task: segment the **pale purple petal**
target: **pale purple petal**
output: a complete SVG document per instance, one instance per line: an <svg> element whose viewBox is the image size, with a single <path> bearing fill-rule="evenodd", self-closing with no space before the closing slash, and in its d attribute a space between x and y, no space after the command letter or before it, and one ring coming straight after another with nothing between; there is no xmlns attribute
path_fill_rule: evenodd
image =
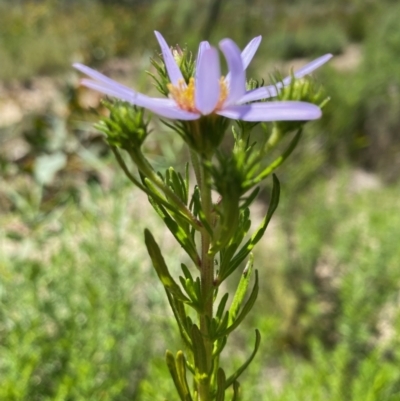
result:
<svg viewBox="0 0 400 401"><path fill-rule="evenodd" d="M295 71L293 75L297 78L300 78L308 74L309 74L324 64L333 57L332 54L327 54L325 55L320 57L307 64L303 67L296 71ZM286 86L290 84L291 80L291 76L285 78L282 82L284 86Z"/></svg>
<svg viewBox="0 0 400 401"><path fill-rule="evenodd" d="M121 91L125 91L129 94L135 91L107 77L99 72L79 63L76 63L72 66L81 72L87 75L96 81L108 86L112 89Z"/></svg>
<svg viewBox="0 0 400 401"><path fill-rule="evenodd" d="M237 103L241 104L277 96L281 88L290 84L292 77L290 76L283 79L282 82L278 82L274 85L271 85L255 89L247 92ZM296 71L293 74L295 78L301 78L306 75L309 74L321 66L329 60L333 56L330 54L320 57Z"/></svg>
<svg viewBox="0 0 400 401"><path fill-rule="evenodd" d="M110 85L104 84L104 83L88 79L81 79L81 85L107 95L119 98L119 99L134 103L134 99L136 99L138 94L132 90L129 94L127 91L120 90L117 88Z"/></svg>
<svg viewBox="0 0 400 401"><path fill-rule="evenodd" d="M258 36L250 41L243 51L242 50L241 56L244 70L246 70L248 66L253 58L261 42L262 37ZM231 77L230 73L229 72L226 76L226 79L229 84Z"/></svg>
<svg viewBox="0 0 400 401"><path fill-rule="evenodd" d="M111 79L97 71L89 67L79 63L74 63L73 66L74 68L87 75L93 79L108 84L113 84L116 82L115 81Z"/></svg>
<svg viewBox="0 0 400 401"><path fill-rule="evenodd" d="M172 99L162 98L152 98L134 91L129 94L125 91L120 91L102 83L83 78L82 85L100 92L107 95L115 97L119 99L124 100L134 105L145 108L163 117L167 118L183 120L194 120L199 118L200 114L190 112L180 109Z"/></svg>
<svg viewBox="0 0 400 401"><path fill-rule="evenodd" d="M105 94L119 98L133 103L133 99L149 98L147 96L140 94L128 87L123 85L88 67L81 64L77 63L72 66L94 79L93 80L85 79L81 80L82 85L96 90ZM169 99L159 99L162 100L167 100L171 102L173 101Z"/></svg>
<svg viewBox="0 0 400 401"><path fill-rule="evenodd" d="M225 103L226 106L233 104L242 97L243 97L246 92L246 78L240 51L237 45L230 39L223 39L219 44L221 51L223 52L227 62L230 74L229 87L229 93Z"/></svg>
<svg viewBox="0 0 400 401"><path fill-rule="evenodd" d="M161 48L162 54L163 54L163 58L170 80L173 85L177 85L180 80L183 80L183 76L178 66L168 45L163 37L159 32L155 31L155 34Z"/></svg>
<svg viewBox="0 0 400 401"><path fill-rule="evenodd" d="M272 102L256 103L245 105L237 105L229 106L216 113L220 115L232 119L248 121L303 121L312 120L320 118L322 114L320 108L312 104L304 102L286 101L280 102Z"/></svg>
<svg viewBox="0 0 400 401"><path fill-rule="evenodd" d="M255 101L263 99L268 99L268 98L277 96L278 92L278 89L283 86L281 85L271 85L263 87L248 91L237 103L241 104L253 101Z"/></svg>
<svg viewBox="0 0 400 401"><path fill-rule="evenodd" d="M186 120L186 121L199 119L201 114L189 112L181 109L175 105L165 105L154 102L152 105L144 106L151 111L160 116L165 118L177 120Z"/></svg>
<svg viewBox="0 0 400 401"><path fill-rule="evenodd" d="M198 50L197 58L196 62L196 66L197 66L199 62L200 64L200 60L204 51L205 50L209 49L211 47L208 41L203 41L201 42L200 42Z"/></svg>
<svg viewBox="0 0 400 401"><path fill-rule="evenodd" d="M145 107L142 103L147 101L149 99L167 104L176 104L172 99L164 98L151 98L145 95L139 93L132 90L121 90L116 87L113 87L107 84L100 82L88 79L82 79L81 84L86 87L90 88L107 95L119 98L119 99L124 100L137 105Z"/></svg>
<svg viewBox="0 0 400 401"><path fill-rule="evenodd" d="M245 68L246 70L252 60L261 42L262 36L260 35L251 40L242 52L241 55L244 70Z"/></svg>
<svg viewBox="0 0 400 401"><path fill-rule="evenodd" d="M218 102L220 94L220 87L219 82L221 73L220 70L219 57L217 49L211 46L210 48L203 50L200 58L199 63L196 67L195 88L195 100L196 108L204 115L211 113L215 108Z"/></svg>

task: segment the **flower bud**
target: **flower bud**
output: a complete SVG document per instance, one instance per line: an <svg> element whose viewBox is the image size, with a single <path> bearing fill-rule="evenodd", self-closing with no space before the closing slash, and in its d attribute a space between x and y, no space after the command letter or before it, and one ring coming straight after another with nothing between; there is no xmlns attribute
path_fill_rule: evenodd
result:
<svg viewBox="0 0 400 401"><path fill-rule="evenodd" d="M116 101L118 102L112 103L104 102L105 107L110 110L110 115L101 119L99 123L96 126L97 129L105 134L107 141L110 145L124 149L128 151L135 148L139 149L149 133L148 127L149 121L145 121L144 116L144 109L125 102Z"/></svg>
<svg viewBox="0 0 400 401"><path fill-rule="evenodd" d="M293 76L292 75L290 84L280 89L276 100L285 101L300 101L314 104L322 108L329 100L329 98L325 97L323 90L312 78L306 77L298 79ZM274 130L279 132L281 136L285 134L301 128L307 121L279 121L274 123Z"/></svg>

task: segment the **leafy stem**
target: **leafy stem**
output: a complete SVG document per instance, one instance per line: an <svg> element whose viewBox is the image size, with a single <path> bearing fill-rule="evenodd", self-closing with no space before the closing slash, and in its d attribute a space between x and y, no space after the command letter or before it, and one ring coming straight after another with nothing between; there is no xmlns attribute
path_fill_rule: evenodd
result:
<svg viewBox="0 0 400 401"><path fill-rule="evenodd" d="M201 288L203 303L203 309L199 316L200 324L200 331L204 343L206 366L206 372L200 372L202 379L199 383L199 395L201 401L207 401L211 399L211 390L210 385L211 381L212 359L213 343L210 331L210 325L213 315L214 267L214 257L209 252L211 241L211 234L206 230L202 230L201 235ZM197 177L201 196L201 205L206 220L211 228L212 226L212 210L211 189L209 185L209 173L203 163L199 166L200 170L201 182Z"/></svg>

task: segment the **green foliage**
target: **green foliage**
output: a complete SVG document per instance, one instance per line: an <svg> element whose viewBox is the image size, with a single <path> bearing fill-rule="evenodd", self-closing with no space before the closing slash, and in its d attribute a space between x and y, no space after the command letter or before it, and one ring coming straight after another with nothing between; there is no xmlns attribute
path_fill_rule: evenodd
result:
<svg viewBox="0 0 400 401"><path fill-rule="evenodd" d="M341 26L335 22L323 25L315 25L303 27L297 31L293 31L285 32L279 31L267 39L269 47L275 58L280 58L289 60L294 58L305 57L316 57L328 53L339 54L343 52L348 42L346 34Z"/></svg>
<svg viewBox="0 0 400 401"><path fill-rule="evenodd" d="M399 234L400 218L397 210L398 186L392 188L356 191L356 183L352 172L343 171L329 182L326 178L310 186L307 192L294 197L284 192L279 217L280 224L275 229L274 238L279 240L273 249L268 248L256 254L257 259L263 259L263 253L268 256L268 263L260 267L260 295L257 323L267 340L262 346L260 352L265 358L256 358L250 374L256 385L247 397L263 400L320 400L397 400L400 395L400 377L396 367L399 362L398 346L399 314L397 307L400 273L398 262L400 255L397 240ZM272 373L266 379L265 371Z"/></svg>
<svg viewBox="0 0 400 401"><path fill-rule="evenodd" d="M359 56L355 50L350 50L347 56L349 67L343 66L344 70L340 71L328 67L321 72L320 79L331 98L329 106L324 109L324 117L315 127L315 135L319 136L314 142L322 161L327 162L334 166L339 162L350 162L367 169L379 172L389 181L397 180L400 169L396 159L400 146L398 133L400 129L398 114L400 103L400 71L398 67L398 57L400 46L400 38L396 16L400 11L398 3L389 6L374 7L374 17L365 18L366 30L362 45L358 48ZM324 131L324 140L317 134ZM352 69L351 64L358 61L355 65Z"/></svg>
<svg viewBox="0 0 400 401"><path fill-rule="evenodd" d="M146 373L146 360L152 355L154 345L161 340L153 335L152 317L148 314L147 309L161 303L159 297L150 284L140 288L135 283L149 273L142 262L143 253L138 250L126 248L128 239L135 240L142 233L136 222L132 224L127 220L126 211L133 199L127 191L116 200L95 190L87 194L85 205L70 204L51 218L47 219L25 238L12 240L4 235L12 229L2 215L3 232L1 241L5 248L0 261L0 279L1 283L0 312L0 399L9 401L36 400L86 400L90 399L117 400L132 400L136 394L138 382Z"/></svg>
<svg viewBox="0 0 400 401"><path fill-rule="evenodd" d="M321 400L334 401L341 401L345 399L351 401L394 401L399 399L400 393L400 377L396 364L389 360L385 360L378 351L362 359L356 369L348 364L348 357L353 351L345 347L339 347L334 351L328 352L315 345L313 352L313 361L303 361L293 357L288 357L285 361L284 366L286 370L284 374L284 383L274 383L263 387L263 394L257 395L257 400L280 401L304 400L317 401Z"/></svg>
<svg viewBox="0 0 400 401"><path fill-rule="evenodd" d="M141 17L140 10L127 14L125 9L117 6L101 6L94 1L64 4L50 0L39 2L0 2L0 71L0 79L25 79L37 74L46 75L69 70L72 62L83 59L92 64L112 57L125 55L135 49L136 44L143 41L142 31L137 27Z"/></svg>
<svg viewBox="0 0 400 401"><path fill-rule="evenodd" d="M148 45L153 41L153 29L167 33L171 43L177 43L190 49L202 39L218 40L224 37L231 37L243 47L250 37L262 34L268 42L267 48L274 59L319 55L326 52L341 53L349 38L361 39L367 30L366 25L376 0L364 5L356 0L342 4L311 4L306 0L299 3L271 1L267 7L263 0L253 0L244 4L244 0L224 1L215 13L216 0L188 2L184 0L171 1L167 0L150 1L122 0L117 2L92 0L78 1L57 1L51 0L10 2L1 0L0 8L0 77L4 79L25 79L37 74L52 74L67 70L73 61L83 60L88 64L98 64L114 57L137 55L145 50L151 51L157 47ZM328 25L320 22L330 20ZM238 13L239 7L244 12Z"/></svg>

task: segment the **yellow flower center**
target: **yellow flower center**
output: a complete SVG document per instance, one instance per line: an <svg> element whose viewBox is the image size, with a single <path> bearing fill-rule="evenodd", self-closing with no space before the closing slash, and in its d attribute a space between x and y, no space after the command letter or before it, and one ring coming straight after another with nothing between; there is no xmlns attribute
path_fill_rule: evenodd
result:
<svg viewBox="0 0 400 401"><path fill-rule="evenodd" d="M174 100L181 109L186 111L193 112L200 112L196 109L195 102L195 78L191 77L187 86L182 78L175 87L171 82L167 87L170 93L170 97ZM220 95L215 110L219 110L221 108L227 97L229 92L227 83L225 77L221 77L219 81L220 91Z"/></svg>

